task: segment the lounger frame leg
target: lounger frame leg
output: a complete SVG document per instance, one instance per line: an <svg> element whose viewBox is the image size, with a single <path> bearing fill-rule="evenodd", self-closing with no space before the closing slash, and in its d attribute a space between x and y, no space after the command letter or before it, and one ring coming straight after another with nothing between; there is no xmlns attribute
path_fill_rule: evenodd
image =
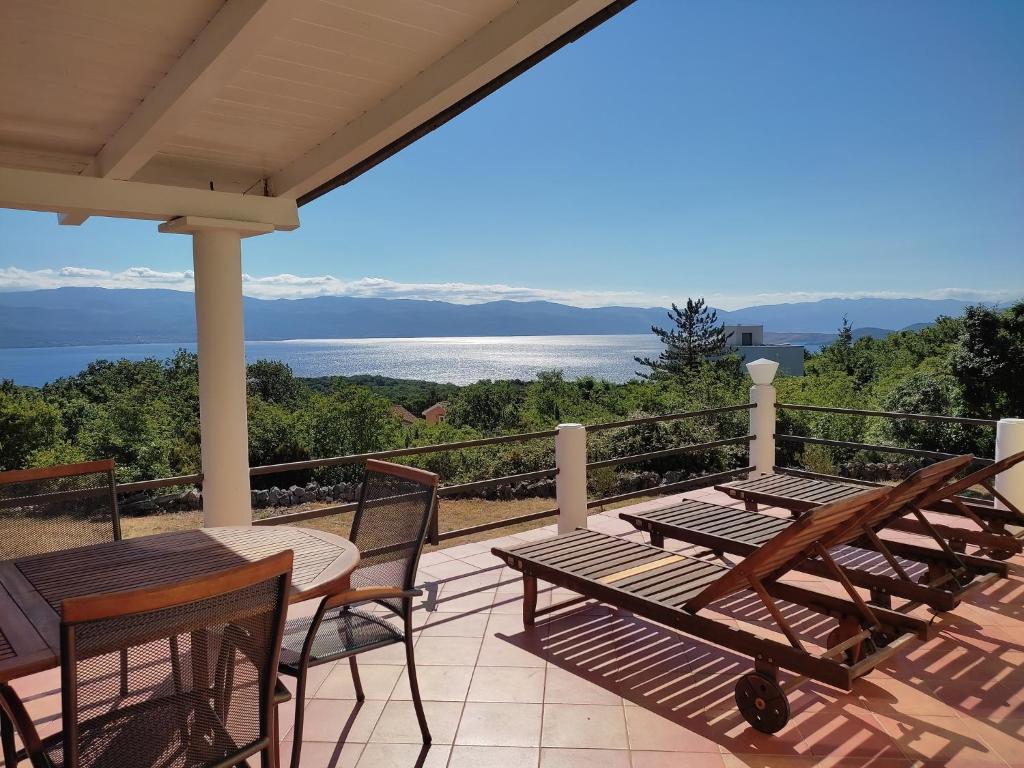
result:
<svg viewBox="0 0 1024 768"><path fill-rule="evenodd" d="M523 579L524 594L523 599L523 622L526 627L535 626L537 607L537 577L524 574Z"/></svg>
<svg viewBox="0 0 1024 768"><path fill-rule="evenodd" d="M650 530L650 541L651 545L660 548L664 548L664 536L661 532L654 530Z"/></svg>

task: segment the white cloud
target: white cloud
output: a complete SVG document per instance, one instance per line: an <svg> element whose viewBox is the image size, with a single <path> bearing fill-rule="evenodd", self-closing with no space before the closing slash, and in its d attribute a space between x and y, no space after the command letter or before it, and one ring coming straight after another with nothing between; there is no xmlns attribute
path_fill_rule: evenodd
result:
<svg viewBox="0 0 1024 768"><path fill-rule="evenodd" d="M267 276L243 275L243 289L246 295L259 298L297 298L323 296L341 296L435 300L466 304L500 300L520 301L543 300L586 307L616 305L635 306L664 306L673 300L682 301L686 297L633 291L606 291L541 288L500 284L484 284L457 282L407 283L376 277L367 277L345 280L330 275L302 276L285 273ZM118 272L86 267L67 266L59 269L26 270L16 267L0 267L0 291L28 290L74 286L90 286L110 288L147 288L156 287L188 291L193 290L193 271L163 271L137 266ZM746 294L709 292L703 293L696 286L691 292L694 296L703 295L713 307L732 309L761 304L812 301L828 298L950 298L970 301L999 302L1022 297L1023 289L985 290L949 288L902 292L894 291L825 292L802 291Z"/></svg>

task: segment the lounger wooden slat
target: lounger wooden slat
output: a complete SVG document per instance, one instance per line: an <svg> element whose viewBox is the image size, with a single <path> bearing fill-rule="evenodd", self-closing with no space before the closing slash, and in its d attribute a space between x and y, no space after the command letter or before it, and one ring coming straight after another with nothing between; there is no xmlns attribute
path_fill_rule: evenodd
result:
<svg viewBox="0 0 1024 768"><path fill-rule="evenodd" d="M552 546L538 547L535 543L511 549L495 548L491 551L510 567L524 574L524 624L531 627L537 615L561 609L558 605L537 611L537 582L538 578L675 628L713 644L753 656L756 672L743 676L737 684L737 703L749 723L766 732L776 732L788 719L788 705L777 675L779 667L848 690L854 679L872 668L872 659L882 660L913 637L927 640L935 631L930 623L882 608L868 609L854 592L849 600L778 583L778 578L819 551L821 541L869 514L888 497L889 490L879 489L824 506L790 524L754 551L736 568L592 531L579 531L552 539ZM721 600L753 590L776 618L789 643L763 637L700 614L702 610ZM853 632L820 656L809 652L774 603L776 599L792 602L811 611L840 620L834 633ZM602 547L613 555L605 567L595 569L591 559L564 558L564 551L586 550L589 555ZM771 689L770 707L762 696L765 689ZM701 513L702 507L689 507L688 512Z"/></svg>
<svg viewBox="0 0 1024 768"><path fill-rule="evenodd" d="M880 562L879 550L864 548L878 542L864 541L867 531L886 526L907 512L906 506L931 494L969 463L969 456L937 463L920 471L898 486L888 489L886 502L877 505L854 525L836 527L823 541L846 576L853 584L871 590L874 602L889 606L891 595L926 604L939 611L950 611L967 596L1008 573L1005 565L988 560L959 558L944 551L902 544L900 557L888 550ZM641 513L620 512L620 517L652 535L652 543L661 545L665 538L677 539L715 551L747 557L780 532L793 524L792 520L756 512L700 502L686 501L687 515L680 517L672 509ZM835 574L822 561L810 559L798 564L797 569L826 578L835 578ZM854 494L843 491L844 500L872 491L859 486ZM957 578L942 578L952 571Z"/></svg>

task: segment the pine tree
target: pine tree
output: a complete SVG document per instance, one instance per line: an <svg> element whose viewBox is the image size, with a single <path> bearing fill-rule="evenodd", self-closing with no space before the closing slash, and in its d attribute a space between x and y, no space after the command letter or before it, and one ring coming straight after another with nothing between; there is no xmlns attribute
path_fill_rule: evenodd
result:
<svg viewBox="0 0 1024 768"><path fill-rule="evenodd" d="M703 297L696 300L688 298L685 307L681 310L674 302L668 316L675 327L668 330L653 326L651 330L666 346L657 359L634 357L637 363L650 369L650 373L636 372L643 378L662 378L668 376L684 376L696 370L706 361L721 355L725 352L727 340L731 335L724 332L724 324L718 322L717 311L706 306Z"/></svg>

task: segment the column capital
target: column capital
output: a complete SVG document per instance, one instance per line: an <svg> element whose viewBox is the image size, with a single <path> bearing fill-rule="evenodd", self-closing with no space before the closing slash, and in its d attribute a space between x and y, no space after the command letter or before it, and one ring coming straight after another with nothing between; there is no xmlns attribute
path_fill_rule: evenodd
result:
<svg viewBox="0 0 1024 768"><path fill-rule="evenodd" d="M181 234L193 234L204 231L222 231L233 232L242 237L248 237L273 232L275 228L272 224L233 220L228 220L197 216L182 216L160 224L158 228L160 233Z"/></svg>

